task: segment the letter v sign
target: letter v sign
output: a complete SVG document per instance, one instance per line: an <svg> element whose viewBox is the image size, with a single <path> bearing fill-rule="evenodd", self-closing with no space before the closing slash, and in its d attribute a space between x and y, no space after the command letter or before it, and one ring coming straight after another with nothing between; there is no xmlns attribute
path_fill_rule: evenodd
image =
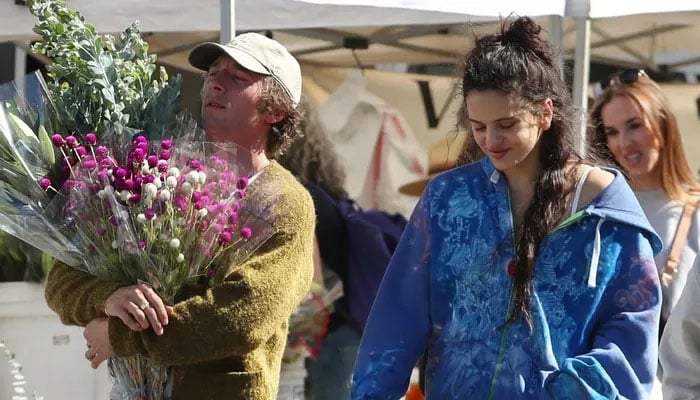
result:
<svg viewBox="0 0 700 400"><path fill-rule="evenodd" d="M417 80L418 84L427 118L429 128L436 128L444 116L454 98L454 93L455 89L453 85L448 96L447 100L440 111L439 116L436 112L430 88L430 81L425 81Z"/></svg>

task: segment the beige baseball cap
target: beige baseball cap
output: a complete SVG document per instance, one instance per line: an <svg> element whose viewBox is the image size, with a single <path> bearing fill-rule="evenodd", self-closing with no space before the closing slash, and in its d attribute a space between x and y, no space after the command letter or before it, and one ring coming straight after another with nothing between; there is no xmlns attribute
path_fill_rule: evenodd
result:
<svg viewBox="0 0 700 400"><path fill-rule="evenodd" d="M302 89L302 82L301 71L299 63L282 44L263 35L255 33L247 33L237 36L225 45L212 42L206 42L198 45L190 53L188 59L191 65L206 72L211 65L220 55L225 53L246 69L260 74L272 76L285 90L297 106L300 102Z"/></svg>

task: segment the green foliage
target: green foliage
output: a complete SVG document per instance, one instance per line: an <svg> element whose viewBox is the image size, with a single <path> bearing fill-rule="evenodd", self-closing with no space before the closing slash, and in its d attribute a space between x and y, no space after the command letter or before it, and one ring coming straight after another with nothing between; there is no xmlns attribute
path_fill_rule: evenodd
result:
<svg viewBox="0 0 700 400"><path fill-rule="evenodd" d="M136 21L128 27L117 40L111 35L97 33L94 26L86 22L79 13L66 7L64 0L31 0L29 4L31 13L39 19L33 30L43 38L32 47L33 51L51 58L53 62L48 68L50 80L48 86L63 126L69 133L105 132L113 128L120 130L127 128L144 132L155 140L168 133L179 110L181 82L180 76L169 77L162 67L156 75L156 56L148 53L148 45L142 38Z"/></svg>

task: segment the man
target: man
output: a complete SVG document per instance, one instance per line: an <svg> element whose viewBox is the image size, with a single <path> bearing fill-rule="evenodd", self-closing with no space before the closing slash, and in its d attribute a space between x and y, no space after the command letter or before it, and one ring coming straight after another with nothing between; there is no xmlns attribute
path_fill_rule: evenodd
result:
<svg viewBox="0 0 700 400"><path fill-rule="evenodd" d="M282 354L286 343L288 318L309 289L313 271L312 251L315 216L310 196L296 180L271 157L296 137L300 114L296 107L301 97L301 76L299 64L280 43L261 35L249 33L237 37L228 44L204 43L193 49L188 59L192 65L207 72L202 93L202 118L207 137L213 141L231 141L250 150L255 171L247 198L263 200L268 193L276 193L272 217L275 233L243 265L237 266L221 285L199 289L195 294L171 306L166 306L154 291L145 285L126 286L122 283L105 281L59 264L53 268L47 279L46 298L50 307L58 313L64 323L84 326L88 349L85 355L94 368L111 356L145 355L159 364L173 367L172 396L174 400L213 399L271 400L276 398Z"/></svg>

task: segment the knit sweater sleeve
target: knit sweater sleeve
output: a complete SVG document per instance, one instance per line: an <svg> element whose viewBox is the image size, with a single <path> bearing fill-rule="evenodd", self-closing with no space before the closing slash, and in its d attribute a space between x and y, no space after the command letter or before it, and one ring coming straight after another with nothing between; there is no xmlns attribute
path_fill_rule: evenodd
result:
<svg viewBox="0 0 700 400"><path fill-rule="evenodd" d="M162 336L155 336L151 330L140 332L133 332L117 318L110 318L109 325L110 343L118 356L145 355L160 364L170 366L193 364L248 353L264 344L287 323L292 312L309 290L313 272L312 251L313 247L314 213L312 201L307 192L295 182L283 178L279 189L283 192L275 209L276 231L253 256L241 265L237 266L222 284L207 289L205 293L175 304L173 312Z"/></svg>
<svg viewBox="0 0 700 400"><path fill-rule="evenodd" d="M78 269L56 262L50 271L46 280L45 295L46 302L53 311L57 313L64 324L71 325L85 326L94 318L105 316L104 305L107 298L118 288L127 284L111 281L103 280Z"/></svg>

